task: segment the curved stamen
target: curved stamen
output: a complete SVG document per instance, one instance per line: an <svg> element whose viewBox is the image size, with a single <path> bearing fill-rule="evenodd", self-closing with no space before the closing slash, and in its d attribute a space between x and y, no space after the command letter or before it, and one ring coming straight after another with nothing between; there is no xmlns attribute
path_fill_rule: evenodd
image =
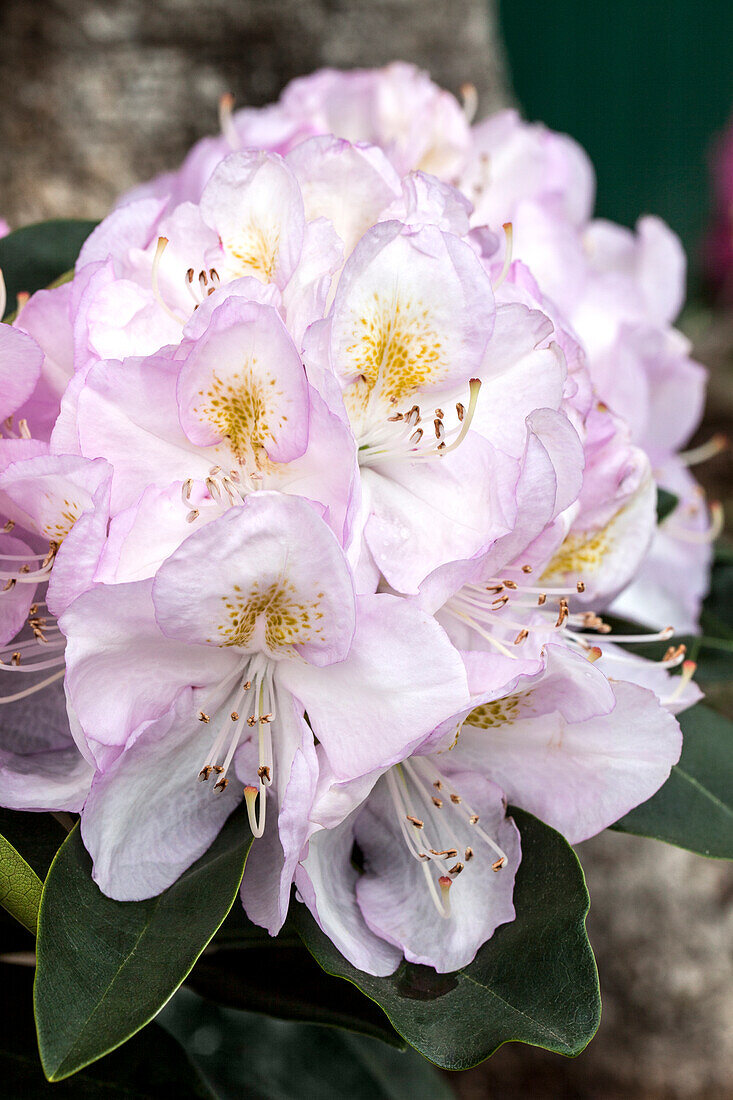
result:
<svg viewBox="0 0 733 1100"><path fill-rule="evenodd" d="M705 443L680 453L678 457L686 466L690 467L704 462L727 450L730 445L730 441L725 433L716 433Z"/></svg>
<svg viewBox="0 0 733 1100"><path fill-rule="evenodd" d="M478 95L476 87L473 83L467 82L460 86L460 93L462 100L463 113L467 123L470 126L476 114L478 106Z"/></svg>
<svg viewBox="0 0 733 1100"><path fill-rule="evenodd" d="M41 690L48 685L62 678L65 674L65 669L54 674L35 685L25 690L9 696L0 696L0 705L7 704L30 696Z"/></svg>
<svg viewBox="0 0 733 1100"><path fill-rule="evenodd" d="M671 694L659 700L663 706L669 706L677 701L692 680L697 667L697 663L691 660L686 660L683 664L682 674L677 679L677 683Z"/></svg>
<svg viewBox="0 0 733 1100"><path fill-rule="evenodd" d="M171 319L182 326L186 324L186 319L179 316L172 310L168 306L164 300L160 291L159 284L159 269L162 256L169 242L167 238L160 236L158 240L151 271L151 284L154 297L158 304Z"/></svg>
<svg viewBox="0 0 733 1100"><path fill-rule="evenodd" d="M235 99L234 95L230 93L223 93L219 100L219 122L221 131L232 151L235 152L241 148L241 142L233 121L233 110Z"/></svg>
<svg viewBox="0 0 733 1100"><path fill-rule="evenodd" d="M677 521L676 513L673 513L659 525L676 539L692 544L704 545L714 542L723 532L725 520L722 504L717 501L709 503L710 518L711 522L707 530L699 531L683 527Z"/></svg>
<svg viewBox="0 0 733 1100"><path fill-rule="evenodd" d="M502 227L504 231L506 240L505 245L505 255L502 269L497 279L492 285L493 292L496 292L506 279L512 262L513 246L513 226L511 222L506 222Z"/></svg>

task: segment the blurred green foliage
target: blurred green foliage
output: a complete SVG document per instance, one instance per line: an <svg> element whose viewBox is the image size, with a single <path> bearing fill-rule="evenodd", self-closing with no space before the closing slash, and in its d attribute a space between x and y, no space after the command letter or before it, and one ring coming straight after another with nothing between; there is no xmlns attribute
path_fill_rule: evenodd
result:
<svg viewBox="0 0 733 1100"><path fill-rule="evenodd" d="M733 112L733 3L729 0L617 0L604 4L572 0L501 0L501 19L515 92L526 116L573 135L589 152L598 174L597 214L631 226L641 213L654 213L664 218L680 234L687 249L694 283L699 272L699 246L709 212L708 153L711 141Z"/></svg>

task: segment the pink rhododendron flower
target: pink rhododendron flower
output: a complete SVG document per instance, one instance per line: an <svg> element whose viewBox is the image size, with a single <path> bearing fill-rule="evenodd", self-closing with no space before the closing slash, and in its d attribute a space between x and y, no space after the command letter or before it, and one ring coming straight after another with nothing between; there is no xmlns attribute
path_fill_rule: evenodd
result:
<svg viewBox="0 0 733 1100"><path fill-rule="evenodd" d="M10 807L77 811L100 889L121 900L149 898L167 888L206 850L235 806L244 799L254 839L241 890L248 917L276 935L284 922L293 889L353 965L375 974L392 974L402 957L446 971L466 965L499 925L511 920L521 840L506 803L529 810L575 843L610 825L662 785L681 750L676 714L700 698L682 648L672 642L660 663L635 657L602 617L608 606L653 628L636 640L671 639L673 625L695 626L716 524L687 468L699 453L679 454L699 420L705 376L672 323L682 301L684 261L677 239L655 218L642 219L635 233L592 219L593 171L575 143L506 111L473 127L463 106L412 66L323 72L292 82L275 106L235 112L223 103L221 136L198 143L181 169L128 195L85 241L71 283L33 295L0 336L3 436L0 440L0 673L13 687L1 697L0 802ZM660 526L656 519L656 484L680 501ZM58 713L63 676L68 720Z"/></svg>

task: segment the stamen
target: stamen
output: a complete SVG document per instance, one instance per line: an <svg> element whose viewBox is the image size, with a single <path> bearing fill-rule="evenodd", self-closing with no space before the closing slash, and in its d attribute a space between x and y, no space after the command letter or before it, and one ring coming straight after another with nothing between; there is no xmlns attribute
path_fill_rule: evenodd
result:
<svg viewBox="0 0 733 1100"><path fill-rule="evenodd" d="M716 456L730 447L730 441L725 433L716 433L705 443L696 447L680 453L677 457L688 467L702 463Z"/></svg>
<svg viewBox="0 0 733 1100"><path fill-rule="evenodd" d="M468 431L476 409L481 385L481 380L473 378L469 382L470 397L467 415L462 423L460 432L454 441L442 450L442 454L446 454L455 449L459 446L465 437Z"/></svg>
<svg viewBox="0 0 733 1100"><path fill-rule="evenodd" d="M241 143L232 117L235 98L232 93L225 93L220 97L219 104L219 120L221 131L232 151L236 151L240 149Z"/></svg>
<svg viewBox="0 0 733 1100"><path fill-rule="evenodd" d="M686 688L692 680L697 667L697 662L690 660L685 660L682 666L682 673L677 679L677 683L674 689L670 695L660 700L663 706L668 706L678 700Z"/></svg>
<svg viewBox="0 0 733 1100"><path fill-rule="evenodd" d="M460 92L463 103L463 111L466 121L470 126L476 114L478 106L478 95L476 87L473 83L467 82L460 87Z"/></svg>
<svg viewBox="0 0 733 1100"><path fill-rule="evenodd" d="M0 697L0 705L14 702L30 696L41 690L46 686L62 678L65 674L65 670L64 669L54 674L35 685L25 690L13 695Z"/></svg>
<svg viewBox="0 0 733 1100"><path fill-rule="evenodd" d="M166 305L159 288L159 267L163 253L169 242L167 238L160 236L158 240L151 271L151 283L154 297L156 301L166 314L178 324L185 325L186 319L180 317Z"/></svg>
<svg viewBox="0 0 733 1100"><path fill-rule="evenodd" d="M721 535L724 528L725 519L722 505L718 500L709 503L711 521L709 527L704 531L698 531L683 527L678 521L679 517L676 512L663 521L660 526L678 540L692 544L698 544L702 545L712 543Z"/></svg>
<svg viewBox="0 0 733 1100"><path fill-rule="evenodd" d="M501 286L507 277L512 260L513 248L513 227L511 221L503 224L503 228L506 240L505 247L505 255L502 269L496 281L491 285L494 292Z"/></svg>

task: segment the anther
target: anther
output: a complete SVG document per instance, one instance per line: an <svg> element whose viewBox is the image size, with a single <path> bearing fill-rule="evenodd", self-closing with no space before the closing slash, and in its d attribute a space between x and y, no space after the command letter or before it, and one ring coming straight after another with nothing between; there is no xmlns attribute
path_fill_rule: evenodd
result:
<svg viewBox="0 0 733 1100"><path fill-rule="evenodd" d="M198 714L198 719L202 722L208 724L210 721L210 716L201 710Z"/></svg>
<svg viewBox="0 0 733 1100"><path fill-rule="evenodd" d="M230 715L231 721L235 722L239 720L239 716L238 712L234 711L232 711Z"/></svg>
<svg viewBox="0 0 733 1100"><path fill-rule="evenodd" d="M506 861L503 856L495 861L492 865L492 869L495 873L502 869Z"/></svg>
<svg viewBox="0 0 733 1100"><path fill-rule="evenodd" d="M465 408L462 403L458 402L455 407L456 407L456 411L459 422L463 421L465 414Z"/></svg>
<svg viewBox="0 0 733 1100"><path fill-rule="evenodd" d="M443 807L443 800L435 796L432 796L432 801L435 806L439 809Z"/></svg>
<svg viewBox="0 0 733 1100"><path fill-rule="evenodd" d="M517 635L514 640L514 645L518 645L522 643L529 635L529 631L526 629L522 629Z"/></svg>
<svg viewBox="0 0 733 1100"><path fill-rule="evenodd" d="M555 626L556 629L561 627L569 615L569 610L567 598L561 598L559 602L559 608L558 617Z"/></svg>
<svg viewBox="0 0 733 1100"><path fill-rule="evenodd" d="M433 785L439 792L442 788L442 782L439 780L433 781Z"/></svg>
<svg viewBox="0 0 733 1100"><path fill-rule="evenodd" d="M219 793L223 792L227 786L229 781L225 776L221 776L214 786L214 790Z"/></svg>
<svg viewBox="0 0 733 1100"><path fill-rule="evenodd" d="M410 815L406 815L406 820L413 824L417 828L422 829L424 826L424 822L416 817Z"/></svg>
<svg viewBox="0 0 733 1100"><path fill-rule="evenodd" d="M506 579L502 582L504 587L511 590L517 590L519 586L516 582Z"/></svg>
<svg viewBox="0 0 733 1100"><path fill-rule="evenodd" d="M274 715L271 713L270 713L260 716L259 720L260 724L268 724L272 722Z"/></svg>
<svg viewBox="0 0 733 1100"><path fill-rule="evenodd" d="M582 581L578 581L576 585L577 591L578 593L582 593L585 592L586 586L584 582Z"/></svg>
<svg viewBox="0 0 733 1100"><path fill-rule="evenodd" d="M451 793L450 798L451 802L455 804L461 804L461 797L455 793Z"/></svg>
<svg viewBox="0 0 733 1100"><path fill-rule="evenodd" d="M415 432L410 436L410 442L418 444L422 438L424 433L422 428L417 428Z"/></svg>
<svg viewBox="0 0 733 1100"><path fill-rule="evenodd" d="M194 522L198 518L200 513L198 509L193 509L189 511L186 517L186 520L189 524Z"/></svg>
<svg viewBox="0 0 733 1100"><path fill-rule="evenodd" d="M208 780L211 774L212 770L212 765L205 765L200 772L198 777L200 781L204 782Z"/></svg>
<svg viewBox="0 0 733 1100"><path fill-rule="evenodd" d="M449 869L449 875L457 875L461 873L464 868L464 864L461 862L457 862L454 866Z"/></svg>
<svg viewBox="0 0 733 1100"><path fill-rule="evenodd" d="M478 824L479 820L479 815L474 814L469 817L469 822L472 826Z"/></svg>
<svg viewBox="0 0 733 1100"><path fill-rule="evenodd" d="M21 654L18 650L12 654L11 660L11 664L15 666L19 666L21 662Z"/></svg>
<svg viewBox="0 0 733 1100"><path fill-rule="evenodd" d="M247 725L251 728L255 726L257 720L255 715L250 715L247 719Z"/></svg>
<svg viewBox="0 0 733 1100"><path fill-rule="evenodd" d="M441 420L444 418L444 413L442 409L440 408L436 408L435 411L435 417Z"/></svg>
<svg viewBox="0 0 733 1100"><path fill-rule="evenodd" d="M194 277L195 272L192 267L187 270L186 274L186 278L189 284L192 284Z"/></svg>
<svg viewBox="0 0 733 1100"><path fill-rule="evenodd" d="M531 574L533 570L532 566L528 564L526 564L521 567L522 572L526 574Z"/></svg>
<svg viewBox="0 0 733 1100"><path fill-rule="evenodd" d="M266 780L269 785L271 779L271 775L269 766L265 765L258 766L258 777L262 780Z"/></svg>
<svg viewBox="0 0 733 1100"><path fill-rule="evenodd" d="M473 857L474 853L472 847L467 847L464 854L464 858L466 862L470 861Z"/></svg>

